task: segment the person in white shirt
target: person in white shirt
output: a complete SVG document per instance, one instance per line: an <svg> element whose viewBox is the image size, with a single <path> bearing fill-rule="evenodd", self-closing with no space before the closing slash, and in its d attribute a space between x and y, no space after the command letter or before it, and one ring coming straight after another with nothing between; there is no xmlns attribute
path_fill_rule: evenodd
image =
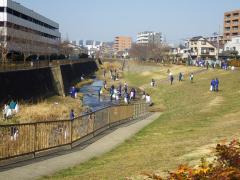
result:
<svg viewBox="0 0 240 180"><path fill-rule="evenodd" d="M3 113L3 118L5 119L11 116L12 116L12 109L11 111L10 106L5 104L4 106Z"/></svg>
<svg viewBox="0 0 240 180"><path fill-rule="evenodd" d="M146 97L146 103L151 104L151 98L149 94L147 94Z"/></svg>

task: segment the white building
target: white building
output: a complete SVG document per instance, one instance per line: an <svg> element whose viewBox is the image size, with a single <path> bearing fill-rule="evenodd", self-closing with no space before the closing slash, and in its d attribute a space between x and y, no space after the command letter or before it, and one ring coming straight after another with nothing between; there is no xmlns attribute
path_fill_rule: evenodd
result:
<svg viewBox="0 0 240 180"><path fill-rule="evenodd" d="M25 7L18 3L11 0L0 0L0 25L1 43L7 47L8 51L29 52L29 55L35 54L37 55L58 53L58 45L60 41L61 35L59 31L59 24Z"/></svg>
<svg viewBox="0 0 240 180"><path fill-rule="evenodd" d="M232 37L231 41L229 41L225 44L224 49L226 51L238 51L239 56L240 54L240 36L234 36L236 37Z"/></svg>
<svg viewBox="0 0 240 180"><path fill-rule="evenodd" d="M84 47L88 49L88 55L91 56L95 56L97 52L99 52L103 44L102 42L93 40L86 40L85 45Z"/></svg>
<svg viewBox="0 0 240 180"><path fill-rule="evenodd" d="M147 45L151 43L156 44L160 44L162 41L162 34L160 33L155 32L151 31L143 31L145 32L141 32L137 34L137 44L143 45Z"/></svg>

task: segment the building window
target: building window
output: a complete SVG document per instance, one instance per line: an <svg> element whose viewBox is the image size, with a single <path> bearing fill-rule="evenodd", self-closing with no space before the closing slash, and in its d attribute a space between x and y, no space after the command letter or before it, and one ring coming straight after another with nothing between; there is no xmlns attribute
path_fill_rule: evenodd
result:
<svg viewBox="0 0 240 180"><path fill-rule="evenodd" d="M11 14L15 16L26 20L34 23L47 28L50 29L54 30L58 29L54 27L38 20L26 15L12 9L7 7L7 13ZM4 8L5 7L0 7L0 8Z"/></svg>
<svg viewBox="0 0 240 180"><path fill-rule="evenodd" d="M230 27L225 27L225 31L230 31Z"/></svg>
<svg viewBox="0 0 240 180"><path fill-rule="evenodd" d="M238 26L232 28L234 29L232 30L237 31L238 30Z"/></svg>
<svg viewBox="0 0 240 180"><path fill-rule="evenodd" d="M4 7L0 7L0 12L5 12L5 8Z"/></svg>
<svg viewBox="0 0 240 180"><path fill-rule="evenodd" d="M231 15L232 14L229 14L225 16L226 19L230 19Z"/></svg>
<svg viewBox="0 0 240 180"><path fill-rule="evenodd" d="M235 18L239 17L239 13L234 13L233 16Z"/></svg>
<svg viewBox="0 0 240 180"><path fill-rule="evenodd" d="M206 41L201 41L202 46L203 45L206 45Z"/></svg>
<svg viewBox="0 0 240 180"><path fill-rule="evenodd" d="M235 21L232 21L234 25L238 25L238 20L233 20Z"/></svg>

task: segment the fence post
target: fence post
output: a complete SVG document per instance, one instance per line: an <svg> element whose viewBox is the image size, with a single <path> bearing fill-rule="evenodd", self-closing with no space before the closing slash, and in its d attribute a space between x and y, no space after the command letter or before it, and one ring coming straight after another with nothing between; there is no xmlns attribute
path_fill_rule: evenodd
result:
<svg viewBox="0 0 240 180"><path fill-rule="evenodd" d="M108 107L107 109L108 117L107 115L108 119L108 124L110 128L110 108L112 107Z"/></svg>
<svg viewBox="0 0 240 180"><path fill-rule="evenodd" d="M37 150L37 123L35 123L34 126L35 135L34 140L34 156L35 158L35 153Z"/></svg>
<svg viewBox="0 0 240 180"><path fill-rule="evenodd" d="M70 127L71 137L70 142L71 140L70 144L71 142L71 150L72 148L72 144L73 140L72 142L73 134L73 121L70 120Z"/></svg>

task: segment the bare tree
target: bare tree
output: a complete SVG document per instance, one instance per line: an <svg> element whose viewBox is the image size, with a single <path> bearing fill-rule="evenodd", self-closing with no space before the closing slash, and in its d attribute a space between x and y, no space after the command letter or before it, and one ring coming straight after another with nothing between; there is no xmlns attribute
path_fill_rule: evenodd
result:
<svg viewBox="0 0 240 180"><path fill-rule="evenodd" d="M139 60L146 60L148 57L148 49L147 49L148 47L146 46L135 44L134 43L129 51L130 56Z"/></svg>
<svg viewBox="0 0 240 180"><path fill-rule="evenodd" d="M7 56L9 52L10 48L10 45L8 44L12 44L14 40L13 34L14 36L15 32L16 31L12 30L11 35L12 36L8 36L8 30L5 26L1 28L0 33L0 50L2 62L5 63L8 61Z"/></svg>
<svg viewBox="0 0 240 180"><path fill-rule="evenodd" d="M130 56L140 60L146 60L148 59L152 60L156 62L169 60L169 53L170 49L167 45L161 44L152 44L142 45L134 44L130 50L129 52Z"/></svg>
<svg viewBox="0 0 240 180"><path fill-rule="evenodd" d="M62 54L68 57L69 57L69 55L73 53L73 49L70 45L69 47L69 42L67 41L62 41L64 42L60 42L58 46L59 46L59 50L60 54Z"/></svg>

